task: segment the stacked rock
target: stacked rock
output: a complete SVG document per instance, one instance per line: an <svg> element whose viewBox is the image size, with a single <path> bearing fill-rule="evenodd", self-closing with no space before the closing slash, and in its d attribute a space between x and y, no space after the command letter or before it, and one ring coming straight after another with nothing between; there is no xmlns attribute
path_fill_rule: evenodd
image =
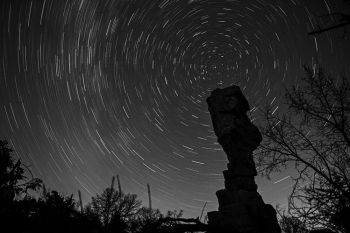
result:
<svg viewBox="0 0 350 233"><path fill-rule="evenodd" d="M250 109L248 102L238 86L232 86L222 89L215 89L207 99L208 106L215 134L218 138L218 142L222 147L228 158L227 170L223 171L225 182L225 188L216 192L219 204L219 211L208 212L208 224L219 232L252 233L281 233L276 216L276 212L271 205L265 204L262 198L257 191L257 186L254 179L257 173L253 157L253 152L260 144L262 137L257 127L253 125L247 115L247 113Z"/></svg>

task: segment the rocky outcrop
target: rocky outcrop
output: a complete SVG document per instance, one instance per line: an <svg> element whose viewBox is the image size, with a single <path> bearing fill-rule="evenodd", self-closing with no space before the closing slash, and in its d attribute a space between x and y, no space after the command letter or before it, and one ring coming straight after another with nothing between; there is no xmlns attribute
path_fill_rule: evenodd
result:
<svg viewBox="0 0 350 233"><path fill-rule="evenodd" d="M252 124L246 113L250 108L247 100L238 86L233 86L222 89L215 89L207 99L208 106L215 134L218 138L218 142L222 147L228 158L227 170L223 171L225 182L225 188L216 192L219 204L219 211L208 212L208 224L214 229L220 229L220 232L251 233L280 233L281 231L277 221L275 209L270 205L265 204L261 196L257 191L257 186L254 179L257 173L252 153L260 144L262 137L257 127Z"/></svg>

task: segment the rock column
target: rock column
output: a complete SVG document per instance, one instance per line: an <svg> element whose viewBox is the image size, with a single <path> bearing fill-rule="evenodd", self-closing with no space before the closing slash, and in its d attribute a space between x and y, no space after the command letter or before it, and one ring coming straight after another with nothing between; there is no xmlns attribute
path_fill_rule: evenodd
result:
<svg viewBox="0 0 350 233"><path fill-rule="evenodd" d="M208 212L208 224L219 232L252 233L280 233L281 231L277 221L275 209L270 205L265 204L261 196L257 191L257 186L254 179L257 173L252 154L254 150L258 147L262 139L261 135L257 127L251 123L250 119L245 115L250 108L248 102L238 86L231 86L223 89L217 89L213 91L207 101L215 133L218 138L218 142L222 147L228 158L227 170L223 171L225 182L225 188L216 192L219 204L219 211Z"/></svg>

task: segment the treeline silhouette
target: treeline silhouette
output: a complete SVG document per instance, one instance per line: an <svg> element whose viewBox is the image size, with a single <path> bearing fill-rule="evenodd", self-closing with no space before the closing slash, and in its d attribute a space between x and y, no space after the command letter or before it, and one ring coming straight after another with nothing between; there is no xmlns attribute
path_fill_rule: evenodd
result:
<svg viewBox="0 0 350 233"><path fill-rule="evenodd" d="M101 233L116 232L124 233L133 232L137 233L146 232L165 232L180 221L183 211L169 211L165 214L161 213L159 209L154 209L142 206L141 201L137 199L137 195L125 193L120 189L114 189L114 177L111 187L104 189L102 193L92 197L91 202L82 207L82 202L76 201L72 195L66 196L55 190L48 190L40 179L34 178L28 167L21 163L19 158L16 162L12 157L12 150L6 140L0 140L0 232L70 232L88 232Z"/></svg>

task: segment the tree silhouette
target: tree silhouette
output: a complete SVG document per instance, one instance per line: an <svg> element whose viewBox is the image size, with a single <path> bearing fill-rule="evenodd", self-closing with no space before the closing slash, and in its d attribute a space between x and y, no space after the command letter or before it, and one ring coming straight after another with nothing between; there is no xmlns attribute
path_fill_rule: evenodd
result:
<svg viewBox="0 0 350 233"><path fill-rule="evenodd" d="M299 219L293 216L286 214L284 210L281 210L277 205L276 209L278 214L279 220L279 224L283 233L307 233L309 232L305 224Z"/></svg>
<svg viewBox="0 0 350 233"><path fill-rule="evenodd" d="M349 154L350 144L350 126L349 122L350 104L350 84L346 76L338 76L334 78L318 66L310 67L304 66L305 74L301 79L301 83L286 90L285 98L287 109L284 113L277 113L269 107L265 109L260 127L264 139L256 155L257 165L262 168L260 172L267 176L274 172L278 172L290 166L294 166L297 172L297 176L293 177L295 183L289 199L289 210L291 215L306 223L311 228L325 227L337 231L349 231L346 219L350 219L349 213L350 203L350 158Z"/></svg>
<svg viewBox="0 0 350 233"><path fill-rule="evenodd" d="M12 157L12 153L13 151L6 140L0 140L0 221L3 229L11 229L11 232L21 232L30 227L29 215L36 205L36 201L28 195L28 190L37 190L41 185L41 180L33 177L28 167L22 164L19 159L15 161ZM18 224L19 221L22 224Z"/></svg>
<svg viewBox="0 0 350 233"><path fill-rule="evenodd" d="M141 205L141 201L137 200L137 195L133 194L125 194L113 188L106 188L101 195L96 195L96 197L92 197L92 201L87 205L86 211L98 217L102 226L104 227L105 231L110 232L116 229L120 231L127 231L130 226L129 225L131 219L138 211Z"/></svg>
<svg viewBox="0 0 350 233"><path fill-rule="evenodd" d="M295 217L284 215L286 216L282 216L281 220L279 222L282 232L287 233L308 233L308 231L306 227L303 223L302 221Z"/></svg>
<svg viewBox="0 0 350 233"><path fill-rule="evenodd" d="M113 188L114 182L113 178L111 187L105 189L102 193L92 197L92 201L85 208L81 208L71 194L67 196L54 190L47 190L40 180L33 177L28 167L24 166L19 159L14 162L11 154L13 151L9 146L7 142L0 140L0 215L1 229L7 229L11 232L16 232L20 233L29 232L43 233L46 232L98 233L117 232L122 233L169 232L185 232L189 226L191 230L194 225L181 224L180 222L199 222L199 220L194 220L180 219L183 212L169 211L164 215L157 209L141 207L141 203L135 194L124 194L119 187L119 192ZM28 194L28 190L34 190L37 194L35 198ZM40 194L39 187L42 187Z"/></svg>
<svg viewBox="0 0 350 233"><path fill-rule="evenodd" d="M8 203L13 200L16 196L21 195L26 195L29 190L37 190L41 185L42 181L39 179L33 177L31 172L28 167L22 164L20 160L14 161L11 154L13 151L13 149L9 147L7 140L0 140L0 204L5 205L3 204ZM30 177L25 172L29 173Z"/></svg>
<svg viewBox="0 0 350 233"><path fill-rule="evenodd" d="M159 219L163 217L163 216L159 209L151 209L147 207L141 207L137 213L131 221L131 231L136 233L137 232L144 232L152 228L152 227Z"/></svg>

